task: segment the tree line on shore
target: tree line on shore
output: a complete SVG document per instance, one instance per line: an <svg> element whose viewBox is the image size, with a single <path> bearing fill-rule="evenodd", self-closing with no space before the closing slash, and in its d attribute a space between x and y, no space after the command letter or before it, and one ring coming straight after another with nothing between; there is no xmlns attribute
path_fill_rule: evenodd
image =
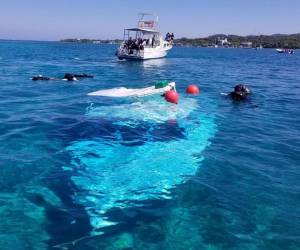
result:
<svg viewBox="0 0 300 250"><path fill-rule="evenodd" d="M272 48L281 48L300 49L300 33L296 34L292 34L288 35L284 34L264 35L250 35L246 36L230 35L218 34L210 36L203 38L179 38L174 40L174 44L180 46L185 46L208 47L217 45L220 40L224 39L228 42L225 47L240 47L243 43L248 43L250 47L257 48L255 47ZM61 40L61 42L71 42L84 43L107 44L118 44L123 41L119 39L108 40L110 39L83 39L71 38Z"/></svg>
<svg viewBox="0 0 300 250"><path fill-rule="evenodd" d="M300 33L296 34L286 35L283 34L265 35L251 35L247 36L229 35L220 34L214 35L204 38L193 38L195 39L187 38L181 38L175 40L175 44L185 46L194 46L207 47L216 45L220 39L227 39L228 43L229 43L228 47L240 47L244 43L249 43L254 48L262 46L264 48L281 48L300 49Z"/></svg>
<svg viewBox="0 0 300 250"><path fill-rule="evenodd" d="M77 38L69 38L65 39L59 41L61 42L64 42L85 43L103 44L118 44L122 42L122 40L118 39L89 39L85 38L81 39Z"/></svg>

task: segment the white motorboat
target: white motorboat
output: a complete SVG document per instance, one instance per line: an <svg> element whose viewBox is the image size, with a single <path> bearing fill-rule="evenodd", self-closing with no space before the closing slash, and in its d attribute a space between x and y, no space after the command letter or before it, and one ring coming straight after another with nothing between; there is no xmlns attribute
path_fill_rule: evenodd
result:
<svg viewBox="0 0 300 250"><path fill-rule="evenodd" d="M277 49L275 50L279 53L286 53L293 54L294 52L294 50L292 49Z"/></svg>
<svg viewBox="0 0 300 250"><path fill-rule="evenodd" d="M136 28L124 29L124 38L122 43L118 49L116 54L120 60L124 59L131 60L141 60L150 59L161 58L165 57L170 49L172 49L174 36L168 33L164 40L161 34L157 29L158 17L151 14L143 13L139 15L140 17Z"/></svg>

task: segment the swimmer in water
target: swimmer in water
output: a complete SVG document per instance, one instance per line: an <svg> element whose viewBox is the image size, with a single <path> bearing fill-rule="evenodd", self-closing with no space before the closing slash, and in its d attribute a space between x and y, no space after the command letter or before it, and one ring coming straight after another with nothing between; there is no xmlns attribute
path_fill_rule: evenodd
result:
<svg viewBox="0 0 300 250"><path fill-rule="evenodd" d="M73 75L77 78L94 78L94 76L93 75L89 75L84 73L82 74L75 74Z"/></svg>
<svg viewBox="0 0 300 250"><path fill-rule="evenodd" d="M62 78L44 77L46 76L40 75L34 76L31 78L33 81L44 80L58 80L71 81L75 81L79 80L76 78L93 78L94 76L86 74L77 74L65 73L64 77Z"/></svg>
<svg viewBox="0 0 300 250"><path fill-rule="evenodd" d="M35 76L31 78L33 81L42 80L51 80L51 78L42 76L43 75L38 75L36 76Z"/></svg>
<svg viewBox="0 0 300 250"><path fill-rule="evenodd" d="M234 91L232 91L229 95L233 100L237 101L246 100L249 96L251 93L250 89L246 86L243 84L239 84L234 87Z"/></svg>
<svg viewBox="0 0 300 250"><path fill-rule="evenodd" d="M77 81L77 79L73 74L67 73L66 73L63 78L62 80L69 81Z"/></svg>
<svg viewBox="0 0 300 250"><path fill-rule="evenodd" d="M53 80L57 80L72 81L77 81L76 77L74 75L70 74L65 74L63 78L56 78L50 77L46 77L42 75L33 76L31 79L34 81L45 80L43 81Z"/></svg>

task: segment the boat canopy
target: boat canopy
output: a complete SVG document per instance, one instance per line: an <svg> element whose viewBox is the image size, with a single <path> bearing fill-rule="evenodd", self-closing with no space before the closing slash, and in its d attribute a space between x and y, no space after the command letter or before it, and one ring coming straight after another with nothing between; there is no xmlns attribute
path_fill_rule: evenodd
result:
<svg viewBox="0 0 300 250"><path fill-rule="evenodd" d="M146 33L155 33L156 34L160 32L153 30L149 29L137 28L131 28L129 29L124 29L127 31L134 31Z"/></svg>

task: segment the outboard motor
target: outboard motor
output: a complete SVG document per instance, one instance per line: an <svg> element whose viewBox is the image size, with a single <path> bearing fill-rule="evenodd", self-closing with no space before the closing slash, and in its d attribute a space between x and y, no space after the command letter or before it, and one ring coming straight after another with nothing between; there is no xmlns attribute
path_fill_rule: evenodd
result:
<svg viewBox="0 0 300 250"><path fill-rule="evenodd" d="M234 100L239 101L247 99L251 92L249 88L246 86L242 84L241 84L234 86L234 91L230 93L231 98Z"/></svg>

